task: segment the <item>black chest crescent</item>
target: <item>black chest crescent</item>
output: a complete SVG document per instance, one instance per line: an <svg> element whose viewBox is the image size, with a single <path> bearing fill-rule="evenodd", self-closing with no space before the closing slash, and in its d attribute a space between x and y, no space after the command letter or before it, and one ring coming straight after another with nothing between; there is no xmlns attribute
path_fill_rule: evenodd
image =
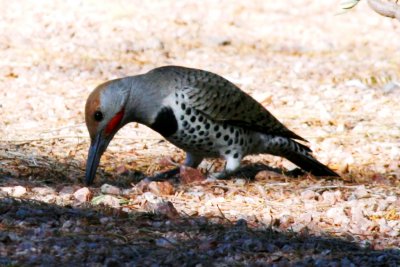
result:
<svg viewBox="0 0 400 267"><path fill-rule="evenodd" d="M156 117L154 122L150 127L165 137L168 137L172 135L176 132L178 128L178 124L173 111L170 107L163 107L159 112Z"/></svg>

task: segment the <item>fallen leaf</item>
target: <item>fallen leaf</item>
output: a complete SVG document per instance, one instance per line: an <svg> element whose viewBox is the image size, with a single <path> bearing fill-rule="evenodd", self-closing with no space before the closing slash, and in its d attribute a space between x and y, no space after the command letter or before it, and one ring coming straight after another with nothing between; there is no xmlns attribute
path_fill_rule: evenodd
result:
<svg viewBox="0 0 400 267"><path fill-rule="evenodd" d="M204 181L206 178L201 172L200 170L193 168L185 166L181 166L180 170L180 174L181 182L184 184L188 184L190 183Z"/></svg>
<svg viewBox="0 0 400 267"><path fill-rule="evenodd" d="M87 187L83 187L83 188L78 189L73 195L76 200L81 203L89 201L92 197L93 195L91 191Z"/></svg>
<svg viewBox="0 0 400 267"><path fill-rule="evenodd" d="M153 181L148 184L148 190L157 195L172 195L174 192L174 188L170 182L166 181L161 182L157 182Z"/></svg>
<svg viewBox="0 0 400 267"><path fill-rule="evenodd" d="M178 212L170 201L166 202L165 202L158 204L155 210L156 213L162 214L166 216L170 219L175 219L180 217Z"/></svg>

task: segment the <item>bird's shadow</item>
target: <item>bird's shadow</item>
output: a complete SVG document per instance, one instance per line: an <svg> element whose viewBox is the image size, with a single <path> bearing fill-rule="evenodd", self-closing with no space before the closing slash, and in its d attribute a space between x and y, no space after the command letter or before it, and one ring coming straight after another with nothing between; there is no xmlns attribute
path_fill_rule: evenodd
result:
<svg viewBox="0 0 400 267"><path fill-rule="evenodd" d="M223 217L181 216L172 219L158 213L146 213L134 211L126 213L114 208L88 205L80 207L61 206L28 199L0 198L0 218L3 222L3 229L0 233L0 242L9 248L4 250L0 258L0 266L53 266L55 261L64 266L88 264L111 266L120 266L119 262L123 262L130 266L186 266L213 265L218 262L222 266L237 265L237 262L250 262L259 266L340 266L354 266L353 262L366 266L398 266L400 255L397 249L376 250L341 238L330 236L322 232L320 237L305 232L301 233L278 231L269 226L258 228L250 227L245 220L232 222ZM38 248L25 253L20 253L30 248ZM58 256L60 250L68 252ZM234 261L230 255L235 255Z"/></svg>
<svg viewBox="0 0 400 267"><path fill-rule="evenodd" d="M299 178L307 174L306 172L299 168L288 171L284 169L272 167L268 165L261 163L252 163L241 166L233 172L224 174L217 178L220 180L245 179L250 181L254 181L258 173L262 171L267 171L272 173L276 173L276 175L282 175L286 176L290 178ZM121 186L126 186L132 183L137 183L145 179L152 181L171 181L175 183L179 183L181 179L178 167L156 174L152 176L148 176L144 173L139 171L134 170L132 171L128 170L121 174L119 179L116 181L116 185ZM214 174L206 172L206 177Z"/></svg>
<svg viewBox="0 0 400 267"><path fill-rule="evenodd" d="M306 174L306 172L299 168L295 168L295 169L289 171L279 168L272 167L268 165L261 163L253 163L255 164L250 164L242 166L233 172L226 176L226 179L241 178L251 180L255 180L256 175L260 172L263 171L267 171L275 173L278 175L283 175L287 176L291 178L297 178Z"/></svg>

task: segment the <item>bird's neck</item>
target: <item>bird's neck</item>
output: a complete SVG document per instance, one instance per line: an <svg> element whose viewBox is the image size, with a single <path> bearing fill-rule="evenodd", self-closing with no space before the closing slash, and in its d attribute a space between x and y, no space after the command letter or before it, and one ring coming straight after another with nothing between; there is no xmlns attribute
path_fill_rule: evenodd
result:
<svg viewBox="0 0 400 267"><path fill-rule="evenodd" d="M151 77L151 75L146 74L126 78L131 80L131 89L130 87L128 98L125 109L129 122L137 122L149 126L153 123L159 111L162 107L163 101L168 95L169 89L169 85L162 81L156 77Z"/></svg>

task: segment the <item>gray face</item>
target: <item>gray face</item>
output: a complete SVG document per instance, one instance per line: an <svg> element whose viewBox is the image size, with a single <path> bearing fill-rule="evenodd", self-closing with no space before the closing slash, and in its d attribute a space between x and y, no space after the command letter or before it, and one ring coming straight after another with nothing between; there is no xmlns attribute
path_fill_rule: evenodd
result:
<svg viewBox="0 0 400 267"><path fill-rule="evenodd" d="M115 80L103 84L97 87L90 95L86 103L85 114L85 118L91 139L91 144L88 155L86 170L86 184L91 184L93 180L102 155L115 134L127 121L125 111L125 106L127 99L127 90L122 85L121 80Z"/></svg>

